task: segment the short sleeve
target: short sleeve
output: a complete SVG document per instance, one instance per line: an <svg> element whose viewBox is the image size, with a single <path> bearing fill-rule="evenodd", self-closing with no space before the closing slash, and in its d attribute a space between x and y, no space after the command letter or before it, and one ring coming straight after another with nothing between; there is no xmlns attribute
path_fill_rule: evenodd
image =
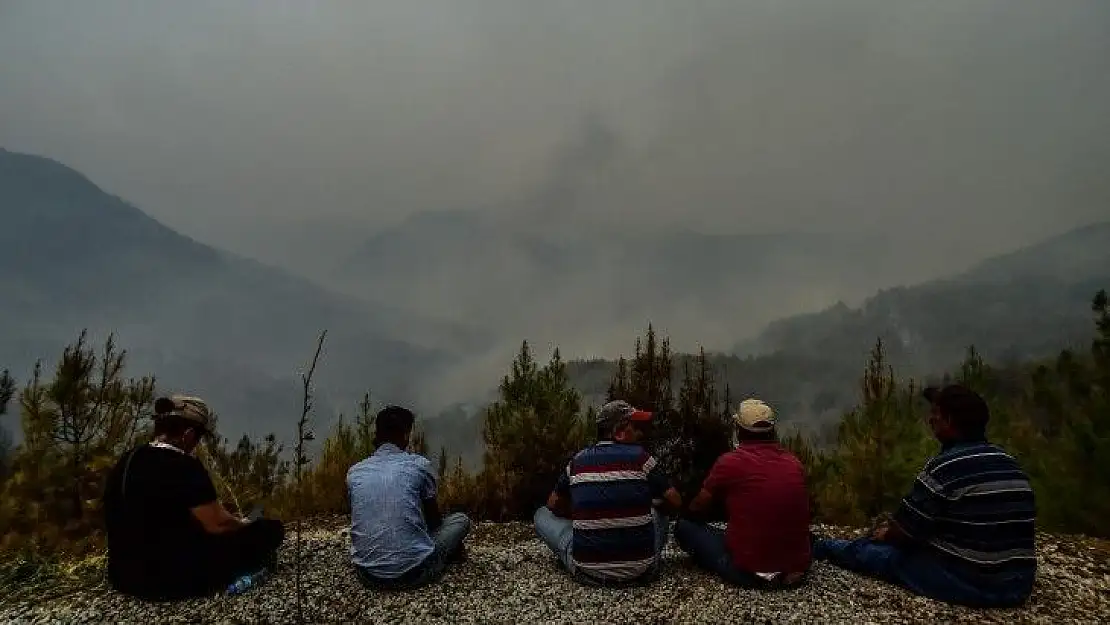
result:
<svg viewBox="0 0 1110 625"><path fill-rule="evenodd" d="M190 509L217 501L217 493L209 474L199 460L191 457L183 457L184 462L176 463L179 467L175 470L174 491L181 502Z"/></svg>
<svg viewBox="0 0 1110 625"><path fill-rule="evenodd" d="M924 471L916 477L910 492L902 501L894 516L894 520L902 530L911 537L920 541L927 541L933 533L936 517L943 513L946 500L941 485L928 473Z"/></svg>
<svg viewBox="0 0 1110 625"><path fill-rule="evenodd" d="M563 471L560 472L556 480L554 491L561 496L569 496L570 492L570 481L571 465L569 462Z"/></svg>
<svg viewBox="0 0 1110 625"><path fill-rule="evenodd" d="M729 478L728 473L728 468L725 463L725 457L723 456L715 461L708 475L702 484L702 488L714 495L718 495L726 484Z"/></svg>
<svg viewBox="0 0 1110 625"><path fill-rule="evenodd" d="M654 456L649 455L644 465L644 470L646 474L652 498L657 499L662 498L663 494L672 487L670 480Z"/></svg>

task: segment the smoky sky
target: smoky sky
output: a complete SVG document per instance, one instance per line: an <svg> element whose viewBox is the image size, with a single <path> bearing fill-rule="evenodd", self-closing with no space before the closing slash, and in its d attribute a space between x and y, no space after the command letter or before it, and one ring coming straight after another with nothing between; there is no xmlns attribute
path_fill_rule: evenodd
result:
<svg viewBox="0 0 1110 625"><path fill-rule="evenodd" d="M183 233L278 263L291 263L290 235L300 237L299 255L311 256L422 210L485 209L569 227L624 224L722 231L870 231L917 243L914 266L936 271L1110 215L1110 4L1102 0L773 1L567 0L383 0L370 2L105 0L0 0L0 146L60 159Z"/></svg>

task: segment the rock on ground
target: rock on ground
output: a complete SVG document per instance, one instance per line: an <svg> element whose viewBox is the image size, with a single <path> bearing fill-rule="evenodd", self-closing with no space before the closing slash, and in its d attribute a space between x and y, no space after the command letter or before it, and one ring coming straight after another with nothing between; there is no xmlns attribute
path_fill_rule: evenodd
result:
<svg viewBox="0 0 1110 625"><path fill-rule="evenodd" d="M468 541L469 562L452 568L439 584L419 591L386 593L364 590L348 566L348 539L340 523L318 524L304 534L302 581L304 592L302 607L305 622L412 623L845 623L860 625L867 623L1110 623L1110 554L1103 543L1077 538L1041 536L1039 542L1040 572L1036 590L1028 604L1018 609L983 611L951 606L914 596L900 589L818 563L808 584L800 589L778 592L761 592L730 587L691 567L686 557L669 545L660 581L646 588L614 590L581 587L569 580L528 526L516 524L479 524ZM114 593L102 584L47 601L31 601L0 607L0 623L292 623L297 621L297 602L291 562L293 542L290 534L278 576L244 595L196 600L169 605L144 604Z"/></svg>

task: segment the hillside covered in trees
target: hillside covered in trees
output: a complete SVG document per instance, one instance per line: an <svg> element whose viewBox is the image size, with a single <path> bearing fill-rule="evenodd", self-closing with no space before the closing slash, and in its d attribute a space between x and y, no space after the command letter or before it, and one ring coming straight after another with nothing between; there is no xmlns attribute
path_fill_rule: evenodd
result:
<svg viewBox="0 0 1110 625"><path fill-rule="evenodd" d="M30 380L16 382L5 372L0 379L0 408L15 407L24 441L0 459L0 545L9 581L33 576L57 556L96 552L102 545L99 495L106 472L125 449L147 438L155 383L152 377L130 377L125 354L111 342L95 348L83 336L67 348L53 372L37 368ZM1110 497L1110 301L1102 289L1086 307L1094 322L1094 335L1084 350L1064 350L1053 358L995 367L972 348L948 378L980 390L992 406L991 438L1013 452L1031 475L1038 497L1040 528L1106 537ZM441 503L447 510L465 510L482 520L528 520L569 456L592 439L594 409L572 386L568 368L556 350L545 362L525 343L501 382L498 399L482 410L483 465L469 472L457 457L431 450L438 463ZM879 339L855 385L857 404L838 419L832 440L820 448L799 432L783 437L805 463L816 519L857 525L894 506L936 445L923 423L926 407L919 397L920 383L897 376ZM650 443L685 496L692 496L712 462L728 448L728 413L741 393L714 378L709 357L675 358L664 338L650 331L636 342L632 357L619 361L604 396L625 399L659 414ZM352 418L343 420L322 438L317 458L295 467L275 437L212 442L201 450L224 500L235 511L261 502L286 519L348 512L344 476L348 467L372 452L373 403L366 395ZM418 452L430 454L422 433L413 443ZM313 441L311 414L303 441Z"/></svg>
<svg viewBox="0 0 1110 625"><path fill-rule="evenodd" d="M734 396L757 395L773 402L792 427L807 433L819 447L833 443L840 416L859 401L854 385L877 337L884 342L884 357L901 375L931 381L960 364L971 344L984 360L1005 368L1050 357L1062 348L1083 349L1091 333L1087 306L1091 294L1110 281L1110 222L1090 225L1018 251L986 261L958 275L920 285L883 290L856 307L840 304L821 312L791 317L773 323L755 339L739 344L734 353L710 352L705 356L717 385L729 388ZM432 444L446 444L475 468L481 457L481 412L475 407L456 406L431 420L428 435ZM567 367L571 385L594 404L603 398L620 365L616 359L569 360ZM680 384L683 367L696 366L697 354L674 354L673 385Z"/></svg>

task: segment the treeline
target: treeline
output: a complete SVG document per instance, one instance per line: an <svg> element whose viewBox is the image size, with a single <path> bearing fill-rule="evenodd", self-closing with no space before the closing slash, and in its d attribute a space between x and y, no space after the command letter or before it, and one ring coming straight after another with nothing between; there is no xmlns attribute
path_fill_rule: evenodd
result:
<svg viewBox="0 0 1110 625"><path fill-rule="evenodd" d="M39 367L20 389L6 372L0 375L0 411L15 406L24 440L0 456L0 558L30 560L50 555L87 553L103 547L99 498L106 472L126 449L148 438L156 380L125 376L125 354L109 339L99 350L88 345L84 333L64 353L49 378ZM991 438L1015 454L1030 473L1037 491L1041 529L1107 536L1110 513L1110 310L1104 290L1092 302L1096 334L1088 352L1064 351L1051 361L992 368L971 348L959 369L947 377L982 392L992 407ZM572 454L595 438L594 412L573 388L558 350L542 364L525 342L499 387L499 398L483 411L483 468L470 473L444 449L435 450L443 508L497 521L529 519ZM858 406L841 417L834 445L814 446L804 434L790 431L790 413L781 413L785 440L806 465L816 516L831 523L858 524L894 507L936 445L927 428L919 383L897 379L879 340L860 378ZM685 497L692 497L715 459L730 447L729 413L737 398L721 383L704 351L693 358L676 358L665 339L649 328L628 358L621 358L605 393L657 413L651 445ZM245 436L234 444L224 438L206 443L200 452L226 505L242 512L258 502L285 519L349 512L345 483L347 468L372 453L374 405L367 393L350 418L343 416L322 442L313 462L305 464L297 481L288 452L273 434L258 440ZM420 433L412 443L416 452L430 454Z"/></svg>

